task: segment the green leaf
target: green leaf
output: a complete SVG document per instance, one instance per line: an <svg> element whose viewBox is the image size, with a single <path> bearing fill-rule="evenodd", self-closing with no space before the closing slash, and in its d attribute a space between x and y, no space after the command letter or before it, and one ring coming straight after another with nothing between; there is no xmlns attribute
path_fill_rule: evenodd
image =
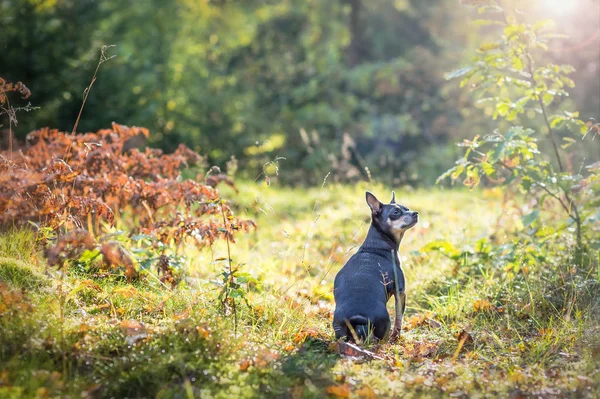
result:
<svg viewBox="0 0 600 399"><path fill-rule="evenodd" d="M508 39L510 39L515 36L524 33L526 28L525 25L521 24L513 24L505 27L504 32Z"/></svg>
<svg viewBox="0 0 600 399"><path fill-rule="evenodd" d="M561 148L565 149L571 146L576 143L576 140L570 137L563 137L563 140L565 143L561 145Z"/></svg>
<svg viewBox="0 0 600 399"><path fill-rule="evenodd" d="M501 46L500 44L496 42L491 42L493 43L486 43L482 45L479 49L479 51L484 52L486 52L500 48Z"/></svg>
<svg viewBox="0 0 600 399"><path fill-rule="evenodd" d="M565 117L558 115L554 115L556 116L552 116L551 119L550 124L551 128L555 128L562 124L566 119Z"/></svg>
<svg viewBox="0 0 600 399"><path fill-rule="evenodd" d="M520 57L516 57L516 56L512 58L513 64L513 68L518 71L522 71L524 66L523 67L523 63Z"/></svg>
<svg viewBox="0 0 600 399"><path fill-rule="evenodd" d="M498 103L496 106L496 111L499 115L504 117L505 116L507 115L510 109L510 104L508 103Z"/></svg>
<svg viewBox="0 0 600 399"><path fill-rule="evenodd" d="M495 169L493 165L488 162L482 162L481 166L485 174L490 177L495 178L496 169Z"/></svg>
<svg viewBox="0 0 600 399"><path fill-rule="evenodd" d="M246 294L243 289L235 289L231 291L230 290L229 296L232 298L244 298Z"/></svg>
<svg viewBox="0 0 600 399"><path fill-rule="evenodd" d="M423 252L429 252L438 251L450 257L455 257L460 256L461 252L451 243L449 241L441 240L437 240L429 243L420 249Z"/></svg>
<svg viewBox="0 0 600 399"><path fill-rule="evenodd" d="M556 232L555 229L549 226L543 226L537 231L536 236L541 237L547 237L552 235Z"/></svg>
<svg viewBox="0 0 600 399"><path fill-rule="evenodd" d="M570 112L565 110L564 113L570 118L577 118L579 117L579 113L578 111Z"/></svg>
<svg viewBox="0 0 600 399"><path fill-rule="evenodd" d="M78 260L78 262L88 265L90 263L100 255L100 251L98 249L95 249L91 250L85 250L81 255Z"/></svg>
<svg viewBox="0 0 600 399"><path fill-rule="evenodd" d="M506 141L502 141L496 145L493 152L489 158L490 163L494 163L504 158L505 153L507 145Z"/></svg>
<svg viewBox="0 0 600 399"><path fill-rule="evenodd" d="M531 177L525 176L521 181L520 186L523 188L524 192L529 192L529 191L535 182L534 181Z"/></svg>
<svg viewBox="0 0 600 399"><path fill-rule="evenodd" d="M522 221L524 227L528 227L529 226L538 218L540 211L538 210L534 210L534 211L528 214L523 216Z"/></svg>

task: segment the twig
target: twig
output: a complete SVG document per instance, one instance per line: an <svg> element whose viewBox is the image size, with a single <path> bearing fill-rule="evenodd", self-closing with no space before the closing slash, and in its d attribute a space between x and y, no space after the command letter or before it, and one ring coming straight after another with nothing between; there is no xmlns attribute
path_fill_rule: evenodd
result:
<svg viewBox="0 0 600 399"><path fill-rule="evenodd" d="M115 57L115 55L107 57L106 53L108 49L116 45L103 45L101 48L101 52L99 61L94 72L92 79L88 87L84 91L84 98L74 125L71 135L74 137L85 105L90 92L92 87L96 80L98 71L101 65L106 62ZM64 159L67 159L70 153L72 142L71 140L65 154Z"/></svg>
<svg viewBox="0 0 600 399"><path fill-rule="evenodd" d="M542 113L546 126L547 126L555 154L559 167L560 172L563 173L564 169L556 141L554 136L554 132L549 121L547 114L546 108L542 98L541 94L536 94ZM537 81L535 80L533 68L533 61L528 47L527 51L526 56L528 63L528 71L530 75L529 79L533 87L534 91L537 89Z"/></svg>
<svg viewBox="0 0 600 399"><path fill-rule="evenodd" d="M226 306L227 299L229 298L229 291L227 285L229 283L229 279L233 278L232 274L233 272L231 262L231 253L229 235L229 229L224 211L223 204L223 200L219 198L219 202L225 230L226 230L225 235L227 247L227 252L228 256L227 260L228 264L228 275L225 288L225 297L223 302ZM233 302L234 324L234 334L237 335L237 311L235 301Z"/></svg>

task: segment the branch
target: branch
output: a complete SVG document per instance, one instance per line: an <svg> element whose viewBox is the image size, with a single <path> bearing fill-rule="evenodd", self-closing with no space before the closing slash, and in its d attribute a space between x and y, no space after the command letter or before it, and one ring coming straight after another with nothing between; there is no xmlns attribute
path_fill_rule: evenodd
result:
<svg viewBox="0 0 600 399"><path fill-rule="evenodd" d="M536 94L544 119L544 121L548 129L551 140L553 147L558 163L560 172L563 174L564 170L561 158L559 153L558 146L555 139L553 130L549 121L544 103L541 94ZM528 71L530 75L530 81L533 87L534 91L537 89L537 83L534 77L533 66L532 67L533 61L528 48L526 56L528 63Z"/></svg>
<svg viewBox="0 0 600 399"><path fill-rule="evenodd" d="M562 199L555 194L550 191L545 185L541 185L539 182L538 185L552 197L559 201L564 210L567 212L568 216L573 217L571 218L575 219L571 212L571 208L567 207L567 206Z"/></svg>

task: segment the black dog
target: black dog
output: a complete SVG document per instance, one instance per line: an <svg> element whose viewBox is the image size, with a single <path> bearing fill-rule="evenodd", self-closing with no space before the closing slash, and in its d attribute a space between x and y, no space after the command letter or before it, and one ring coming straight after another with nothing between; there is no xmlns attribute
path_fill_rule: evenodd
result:
<svg viewBox="0 0 600 399"><path fill-rule="evenodd" d="M396 314L392 338L396 337L400 334L405 306L405 281L398 254L398 249L405 232L418 222L418 213L409 211L406 207L395 203L395 196L393 192L391 204L382 204L371 192L366 192L366 200L372 212L372 221L366 238L358 252L351 257L337 275L334 284L334 294L336 305L333 323L336 339L343 338L364 341L372 334L380 340L388 337L390 326L390 319L386 306L387 301L394 294Z"/></svg>

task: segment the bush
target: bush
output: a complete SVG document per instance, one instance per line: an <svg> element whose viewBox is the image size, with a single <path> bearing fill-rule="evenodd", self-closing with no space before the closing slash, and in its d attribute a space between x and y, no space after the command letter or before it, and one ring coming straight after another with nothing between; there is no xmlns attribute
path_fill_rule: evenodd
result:
<svg viewBox="0 0 600 399"><path fill-rule="evenodd" d="M551 32L553 21L541 21L531 24L518 20L519 13L501 7L500 1L472 2L478 6L480 12L490 16L490 20L479 20L478 24L499 28L496 40L481 45L471 65L449 74L448 78L462 78L461 86L468 86L484 97L478 101L494 104L493 118L503 120L512 126L505 130L498 129L459 144L467 150L455 166L438 179L462 179L463 183L472 188L484 182L505 187L509 193L522 193L528 199L523 210L523 230L534 242L541 244L560 233L574 232L577 251L581 255L586 248L600 248L598 224L598 206L600 198L600 162L588 162L581 168L570 167L563 158L576 159L578 140L592 139L600 130L600 126L591 118L587 123L579 119L579 112L565 110L560 98L568 96L567 88L574 88L574 82L567 76L575 70L569 65L541 64L543 52L548 51L556 35ZM561 224L553 227L541 221L542 213L556 208L543 206L547 200L553 200L562 209L563 219ZM521 118L527 114L541 117L540 124L535 129L523 127L527 123ZM549 140L552 147L548 150L538 144L545 135ZM563 144L559 144L558 130L564 131Z"/></svg>
<svg viewBox="0 0 600 399"><path fill-rule="evenodd" d="M219 173L200 174L194 179L183 179L180 174L183 167L202 166L203 158L182 144L173 154L164 154L161 150L148 148L142 151L134 147L132 141L149 135L148 129L113 124L112 128L84 134L70 134L46 128L30 132L24 147L17 152L5 151L0 154L0 225L6 226L31 224L37 228L42 239L52 245L48 252L49 263L61 266L69 259L80 259L80 263L89 263L101 254L106 265L123 267L127 278L135 277L138 271L127 248L139 244L145 246L145 250L139 250L146 265L160 263L163 269L177 259L169 250L189 241L201 246L210 245L219 238L234 241L234 231L247 231L255 226L252 221L237 219L229 206L220 196L216 186L221 180L233 186L231 178ZM117 227L129 229L130 233L119 231Z"/></svg>

